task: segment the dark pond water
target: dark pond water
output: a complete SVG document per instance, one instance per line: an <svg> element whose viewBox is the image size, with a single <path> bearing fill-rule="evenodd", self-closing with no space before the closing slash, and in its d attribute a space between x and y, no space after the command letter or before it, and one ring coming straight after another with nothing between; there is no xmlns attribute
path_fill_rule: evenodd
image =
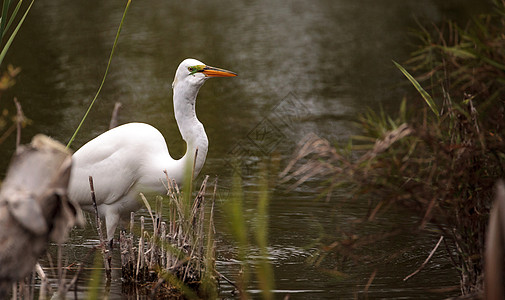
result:
<svg viewBox="0 0 505 300"><path fill-rule="evenodd" d="M198 117L204 123L210 142L208 157L202 173L220 177L220 192L229 190L233 170L227 163L236 157L243 161L246 222L253 225L257 198L256 168L261 160L278 161L279 168L285 166L297 142L308 133L314 133L334 141L344 141L355 131L350 121L368 107L395 111L403 95L410 91L401 74L393 66L391 60L405 61L415 42L409 31L417 26L415 21L439 23L446 19L466 20L490 7L474 0L416 0L352 1L339 0L293 1L170 1L133 1L125 23L107 81L97 102L72 147L76 149L108 128L111 112L116 100L123 103L118 122L142 121L154 125L164 134L173 157L181 156L185 148L175 123L171 98L171 85L176 67L183 59L190 57L237 72L238 78L209 80L200 91L197 108ZM336 259L328 257L318 267L308 263L316 251L318 239L364 214L366 204L355 203L342 207L316 199L318 193L307 187L287 193L285 187L274 183L271 188L269 239L270 262L274 265L276 298L282 298L288 294L294 299L318 298L325 299L363 297L365 285L376 267L378 272L367 294L373 298L437 298L457 294L458 276L440 250L423 271L407 283L401 280L420 265L439 238L435 233L418 237L402 236L369 249L374 256L407 247L411 250L393 260L375 265L361 264L345 271L346 278L337 277L327 271L335 267ZM6 61L22 68L16 86L2 98L2 104L10 108L9 99L17 96L32 124L23 131L23 142L28 142L35 133L45 133L66 144L98 88L126 1L71 1L53 0L36 2ZM220 198L216 212L218 270L230 278L235 278L238 270L235 245L228 232L223 209L227 199ZM64 252L70 261L81 259L96 242L96 232L89 223L86 228L75 230ZM1 170L5 170L15 140L9 139L0 150L2 155ZM402 211L386 216L398 226L415 221ZM111 299L123 298L118 273L111 287ZM253 280L249 290L256 298L258 286ZM223 285L223 297L230 297L231 286ZM456 290L443 293L433 291L456 286ZM292 114L302 117L295 123L290 123ZM267 136L259 134L260 130L273 128ZM271 176L275 179L275 164L270 164ZM80 293L87 293L84 285Z"/></svg>

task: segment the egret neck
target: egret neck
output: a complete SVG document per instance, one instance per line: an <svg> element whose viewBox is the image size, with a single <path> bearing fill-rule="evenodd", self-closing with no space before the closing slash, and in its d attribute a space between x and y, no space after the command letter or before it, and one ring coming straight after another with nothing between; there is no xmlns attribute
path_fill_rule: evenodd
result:
<svg viewBox="0 0 505 300"><path fill-rule="evenodd" d="M175 117L181 134L183 139L187 145L186 153L184 155L181 160L183 166L185 167L189 166L192 167L194 162L194 174L199 174L204 164L208 149L208 139L203 124L197 119L195 108L197 94L204 81L196 83L183 80L174 81L173 90L173 97ZM198 151L197 155L195 163L195 154Z"/></svg>

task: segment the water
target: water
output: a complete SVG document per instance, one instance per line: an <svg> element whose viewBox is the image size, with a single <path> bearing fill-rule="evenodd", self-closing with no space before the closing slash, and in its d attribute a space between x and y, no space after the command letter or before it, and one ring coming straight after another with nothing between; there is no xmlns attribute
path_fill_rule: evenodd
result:
<svg viewBox="0 0 505 300"><path fill-rule="evenodd" d="M465 20L489 7L477 1L398 0L372 1L319 0L315 1L153 1L133 1L125 23L107 81L97 102L71 148L75 149L107 129L115 100L123 103L118 122L142 121L155 125L166 137L172 156L181 157L185 148L174 121L170 87L176 67L184 58L194 57L208 64L238 72L238 78L209 80L200 91L197 107L198 118L204 123L210 142L209 154L202 174L219 175L220 191L229 189L233 171L228 163L236 157L244 162L245 207L248 224L253 224L256 204L255 191L258 161L273 159L270 168L273 172L285 166L297 141L310 132L334 141L345 141L354 131L350 121L369 106L375 109L383 107L388 111L396 111L402 96L411 91L399 71L393 68L392 59L401 62L408 58L414 41L408 31L416 27L415 18L424 23L438 23L446 19ZM402 236L388 240L387 244L369 250L375 256L408 247L407 253L377 266L363 264L351 269L345 269L346 277L335 277L331 271L337 264L337 257L328 257L317 267L306 262L316 255L318 239L364 214L365 204L346 205L344 209L316 199L317 193L309 187L286 193L285 186L274 185L271 192L269 250L275 273L276 298L289 294L294 299L362 296L367 282L376 267L378 271L368 291L372 298L437 298L457 294L458 290L441 293L427 291L459 285L457 275L439 249L425 270L405 284L402 279L420 265L439 238L434 233L420 237ZM16 86L3 96L2 105L12 109L9 98L17 97L33 123L23 130L23 142L28 142L35 133L43 133L67 143L99 85L126 1L56 1L36 2L5 61L22 68ZM236 250L228 231L223 209L226 202L221 200L216 211L218 270L232 279L237 273ZM70 260L82 258L96 242L96 232L89 226L85 229L74 230L67 248ZM12 153L14 140L10 138L0 150L4 158L1 163L4 170ZM401 224L412 222L402 211L388 217ZM111 286L111 298L121 298L120 281L114 280ZM223 297L230 297L230 286L224 285ZM256 296L258 286L253 283L250 292ZM293 116L302 120L292 124ZM267 137L260 134L269 128ZM80 292L86 293L85 283Z"/></svg>

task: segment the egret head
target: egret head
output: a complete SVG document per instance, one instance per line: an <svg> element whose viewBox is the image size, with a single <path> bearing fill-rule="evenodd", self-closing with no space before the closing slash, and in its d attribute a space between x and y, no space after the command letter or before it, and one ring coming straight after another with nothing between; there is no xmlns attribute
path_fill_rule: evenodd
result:
<svg viewBox="0 0 505 300"><path fill-rule="evenodd" d="M237 76L237 74L233 72L205 65L204 63L195 59L188 58L181 62L177 69L174 80L172 84L172 88L174 88L176 84L184 82L185 84L200 87L208 78L213 77L230 77Z"/></svg>

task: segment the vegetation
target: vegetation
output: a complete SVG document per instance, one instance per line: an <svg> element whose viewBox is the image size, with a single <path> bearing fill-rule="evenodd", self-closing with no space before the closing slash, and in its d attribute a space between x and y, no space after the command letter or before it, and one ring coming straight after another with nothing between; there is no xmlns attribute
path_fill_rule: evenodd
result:
<svg viewBox="0 0 505 300"><path fill-rule="evenodd" d="M397 229L379 235L375 233L368 235L355 228L354 234L340 233L321 247L338 256L362 260L359 256L352 256L378 240L405 232L416 232L426 228L428 223L434 224L444 239L446 253L460 274L461 294L480 293L483 287L484 241L493 195L493 188L497 180L504 177L505 153L504 129L505 97L505 2L496 2L494 13L477 17L463 29L453 22L431 29L423 28L417 35L422 43L406 63L412 72L420 75L415 79L402 66L396 64L420 93L424 107L403 101L396 117L370 111L359 118L357 125L364 134L352 138L348 145L335 147L325 140L312 135L304 142L283 174L285 182L298 177L297 185L316 175L328 177L325 193L329 194L337 188L350 188L355 201L368 201L370 208L364 220L372 223L393 207L406 207L419 216L419 221L410 228Z"/></svg>
<svg viewBox="0 0 505 300"><path fill-rule="evenodd" d="M180 190L175 182L167 178L167 188L168 200L160 196L156 197L156 207L154 214L145 196L141 196L151 217L153 228L151 233L145 229L143 215L140 219L140 226L134 226L133 212L130 226L130 234L122 232L120 237L123 290L141 291L153 295L176 298L198 298L198 295L213 298L217 298L217 282L215 274L215 247L212 233L215 229L213 223L214 198L213 194L211 207L207 210L205 198L208 176L206 176L195 198L191 200L191 189ZM163 210L162 202L169 203L168 210Z"/></svg>
<svg viewBox="0 0 505 300"><path fill-rule="evenodd" d="M295 186L316 175L328 177L326 192L330 196L338 187L352 190L352 200L368 201L370 208L364 220L368 222L376 221L394 207L408 208L419 216L419 221L411 227L382 233L365 234L356 227L356 234L346 232L335 235L321 247L322 255L315 260L323 261L325 252L358 261L366 259L352 253L363 253L376 241L406 232L419 232L432 223L444 238L446 253L460 274L462 294L478 293L482 289L483 247L495 181L504 177L505 148L503 132L505 108L504 86L505 80L505 2L496 2L496 13L478 17L464 28L451 21L438 28L422 28L417 35L422 45L405 64L408 70L395 63L421 95L422 110L414 103L402 102L397 116L390 116L382 112L370 111L359 118L357 124L362 130L362 135L353 137L348 145L335 147L325 140L315 136L309 136L283 174L286 181L296 178ZM150 212L153 224L153 233L148 233L141 227L136 249L127 244L127 250L135 260L123 272L136 275L131 281L136 281L139 274L147 280L154 274L155 278L150 287L153 293L173 285L187 298L199 297L216 298L218 294L217 278L221 276L215 269L215 248L212 205L204 209L205 182L193 202L191 182L182 193L174 186L169 186L169 207L170 223L162 224L161 202L157 202L155 215ZM260 188L254 228L249 231L244 217L242 184L238 175L235 179L231 195L226 201L226 216L238 249L238 257L242 266L235 285L241 298L249 298L247 290L254 274L257 278L263 297L271 300L274 280L272 267L268 260L268 188L265 174L260 174ZM0 64L31 7L32 2L18 23L13 22L21 6L21 0L8 17L11 1L4 1L0 26L1 41L5 41L0 50ZM13 119L5 109L0 115L0 144L13 132L20 122L22 114ZM0 77L0 94L14 84L19 69L9 66ZM105 80L124 19L123 15L101 84L88 110L96 100ZM90 298L97 297L101 268L90 281ZM252 259L248 258L254 248L261 254ZM188 289L188 286L200 288L198 292ZM101 259L96 259L96 266L101 267ZM43 284L40 293L44 296L46 291ZM72 143L78 128L68 143ZM33 289L34 276L29 281ZM356 223L365 227L367 222Z"/></svg>
<svg viewBox="0 0 505 300"><path fill-rule="evenodd" d="M106 68L99 87L94 97L85 113L80 122L66 146L68 148L70 147L81 127L87 117L99 95L107 77L109 69L119 38L124 21L132 0L128 0L119 25L111 51Z"/></svg>
<svg viewBox="0 0 505 300"><path fill-rule="evenodd" d="M233 229L233 235L240 249L239 258L242 262L242 268L236 284L215 270L215 248L213 215L216 186L214 188L211 207L206 207L205 196L207 192L207 176L193 199L192 176L187 176L183 191L179 189L176 183L167 179L167 199L157 196L154 212L145 197L141 195L149 213L153 225L152 232L145 228L144 216L140 218L140 226L134 226L133 213L129 233L121 232L121 254L123 289L124 293L149 294L154 297L188 298L192 299L199 298L214 299L218 297L219 280L224 279L235 287L242 299L249 298L247 290L250 284L249 268L254 269L264 298L272 299L273 271L268 259L267 245L268 201L268 189L265 176L260 183L261 187L258 204L257 225L253 232L256 243L250 243L242 210L243 197L240 183L235 182L233 194L230 199L233 219L229 220ZM99 219L97 225L102 244L90 250L83 260L64 268L63 265L68 265L68 257L64 258L62 252L62 245L57 246L57 266L53 266L53 259L48 255L50 270L57 270L57 281L51 283L41 266L37 265L32 274L17 285L13 298L33 299L38 292L39 299L46 299L48 295L63 299L73 289L77 294L77 284L82 273L90 264L92 271L86 282L89 300L100 296L107 297L110 287L110 271L111 253L106 250ZM7 39L0 49L0 65L33 4L32 0L19 21L14 21L23 1L19 1L12 11L11 0L5 0L3 4L0 25L0 41ZM0 115L0 129L4 131L0 136L0 144L17 129L27 121L16 101L18 112L13 119L7 110L3 110ZM80 123L67 144L70 146L100 93L108 73L121 30L131 1L128 0L114 41L105 72L99 87ZM10 66L0 76L0 94L15 84L15 78L21 69ZM254 260L248 260L248 253L254 246L260 251ZM105 288L102 296L103 280L103 270L107 274ZM38 275L41 282L40 288L36 289L35 281ZM168 209L163 210L162 202L169 202ZM74 272L72 278L67 278L67 271ZM86 262L91 257L93 262ZM10 25L15 25L13 31Z"/></svg>
<svg viewBox="0 0 505 300"><path fill-rule="evenodd" d="M0 66L3 66L4 59L17 34L25 20L35 0L32 0L20 19L16 21L16 17L20 11L21 7L22 1L19 1L12 11L11 9L12 0L3 0L0 22ZM6 108L3 108L0 114L0 145L17 129L18 134L17 139L17 145L19 145L20 133L20 128L25 125L28 121L23 114L20 103L15 99L14 100L17 111L16 115L13 117ZM15 84L15 78L21 70L10 65L8 65L6 69L0 73L0 97L4 92ZM11 26L15 26L13 30L11 30Z"/></svg>
<svg viewBox="0 0 505 300"><path fill-rule="evenodd" d="M255 214L254 222L255 226L252 230L248 230L244 215L243 203L244 201L244 194L242 182L239 174L235 173L231 194L226 201L225 209L227 222L238 248L238 259L241 264L241 268L236 280L235 286L241 299L249 299L250 295L246 291L250 288L251 272L253 268L259 287L263 299L273 299L274 279L273 268L268 258L268 211L269 197L268 193L269 189L266 171L259 173L257 208ZM258 255L250 255L253 250L258 250ZM250 235L254 236L254 242L251 242Z"/></svg>

